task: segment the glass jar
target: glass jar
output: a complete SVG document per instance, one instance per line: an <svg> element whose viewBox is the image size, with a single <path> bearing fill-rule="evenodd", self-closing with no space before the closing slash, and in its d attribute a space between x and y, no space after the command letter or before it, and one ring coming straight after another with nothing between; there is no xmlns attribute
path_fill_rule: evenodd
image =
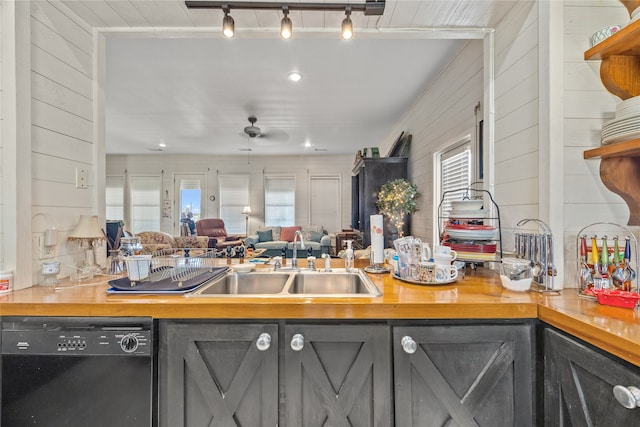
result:
<svg viewBox="0 0 640 427"><path fill-rule="evenodd" d="M527 259L515 258L502 258L500 268L500 278L503 287L510 290L523 292L529 290L532 280L532 270L531 261Z"/></svg>

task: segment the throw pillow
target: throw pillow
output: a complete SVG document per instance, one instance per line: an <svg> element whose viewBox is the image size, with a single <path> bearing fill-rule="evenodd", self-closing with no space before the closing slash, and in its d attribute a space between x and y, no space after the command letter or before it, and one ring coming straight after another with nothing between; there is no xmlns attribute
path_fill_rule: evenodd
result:
<svg viewBox="0 0 640 427"><path fill-rule="evenodd" d="M324 234L323 232L315 231L311 231L309 240L315 242L320 242Z"/></svg>
<svg viewBox="0 0 640 427"><path fill-rule="evenodd" d="M301 230L301 226L291 226L289 227L282 227L281 229L280 236L280 240L282 241L293 242L295 234L296 231Z"/></svg>
<svg viewBox="0 0 640 427"><path fill-rule="evenodd" d="M257 232L259 242L268 242L273 241L273 234L272 230L268 229L270 230L258 231Z"/></svg>

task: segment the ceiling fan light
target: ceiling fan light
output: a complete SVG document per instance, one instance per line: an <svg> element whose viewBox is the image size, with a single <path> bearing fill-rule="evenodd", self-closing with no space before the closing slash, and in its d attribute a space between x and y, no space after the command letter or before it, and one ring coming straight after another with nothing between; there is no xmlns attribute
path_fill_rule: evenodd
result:
<svg viewBox="0 0 640 427"><path fill-rule="evenodd" d="M292 21L288 17L286 13L284 14L286 15L282 18L281 23L281 29L280 34L282 38L287 39L291 38L292 36Z"/></svg>
<svg viewBox="0 0 640 427"><path fill-rule="evenodd" d="M349 16L348 14L342 22L341 30L341 34L342 38L347 40L352 38L353 34L353 26L352 21Z"/></svg>
<svg viewBox="0 0 640 427"><path fill-rule="evenodd" d="M228 11L225 11L225 15L223 19L222 32L224 36L228 38L232 38L234 35L234 22L233 18L229 15L228 16Z"/></svg>

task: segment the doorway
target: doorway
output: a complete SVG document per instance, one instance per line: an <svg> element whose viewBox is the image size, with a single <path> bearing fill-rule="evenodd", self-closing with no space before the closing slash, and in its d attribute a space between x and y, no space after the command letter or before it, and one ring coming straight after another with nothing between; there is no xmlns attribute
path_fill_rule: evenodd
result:
<svg viewBox="0 0 640 427"><path fill-rule="evenodd" d="M174 229L176 235L180 234L181 221L190 214L191 218L194 222L202 218L206 217L204 197L206 193L206 174L174 174L174 185L175 193L174 197L176 210Z"/></svg>
<svg viewBox="0 0 640 427"><path fill-rule="evenodd" d="M339 175L311 175L309 183L309 225L321 225L330 232L336 232L341 230L341 180Z"/></svg>

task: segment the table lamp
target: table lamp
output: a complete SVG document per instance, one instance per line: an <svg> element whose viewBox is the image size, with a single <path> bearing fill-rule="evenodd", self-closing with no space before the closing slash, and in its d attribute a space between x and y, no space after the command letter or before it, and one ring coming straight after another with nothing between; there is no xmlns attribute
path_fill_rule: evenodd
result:
<svg viewBox="0 0 640 427"><path fill-rule="evenodd" d="M248 228L249 216L251 215L252 211L251 212L251 207L247 205L243 207L242 214L245 215L246 219L246 226L245 235L248 236Z"/></svg>
<svg viewBox="0 0 640 427"><path fill-rule="evenodd" d="M104 232L100 227L98 221L98 216L81 215L79 224L68 237L68 240L77 240L81 248L85 249L84 262L79 268L81 276L96 274L101 272L101 268L95 262L95 257L94 248L100 246L100 244L105 238Z"/></svg>

